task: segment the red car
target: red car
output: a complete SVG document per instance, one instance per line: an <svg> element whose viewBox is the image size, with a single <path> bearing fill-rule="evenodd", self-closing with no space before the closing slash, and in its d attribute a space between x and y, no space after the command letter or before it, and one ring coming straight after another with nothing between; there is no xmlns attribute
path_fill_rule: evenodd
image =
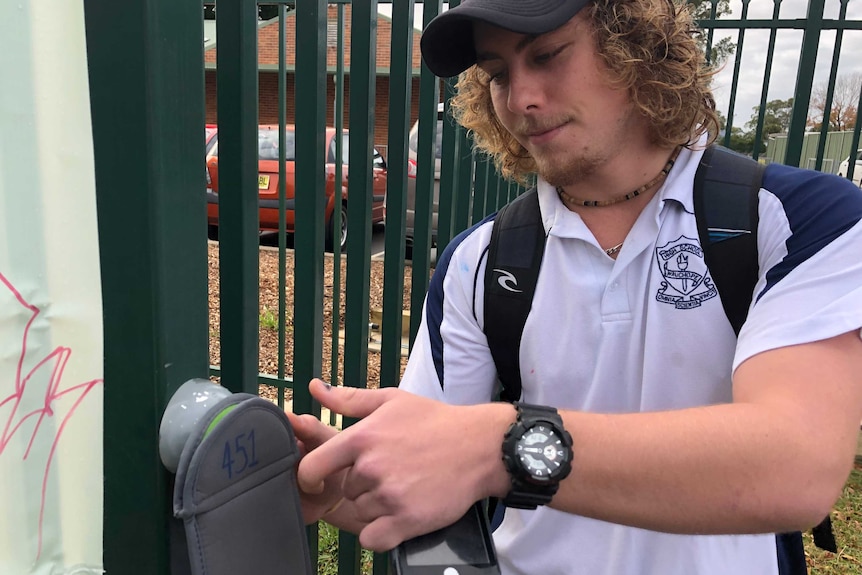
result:
<svg viewBox="0 0 862 575"><path fill-rule="evenodd" d="M260 125L258 138L259 168L258 188L259 218L260 229L264 231L277 231L279 223L278 179L279 175L278 125ZM325 138L326 148L325 181L326 204L325 208L326 248L330 252L337 241L343 251L347 244L347 204L349 200L347 180L348 170L349 134L344 130L342 152L343 158L341 183L342 197L340 206L341 220L340 229L334 230L335 203L336 133L335 128L327 128ZM295 127L287 124L285 134L285 167L286 231L291 234L295 231ZM206 149L208 220L210 226L218 226L218 134L214 133L209 138ZM385 198L387 183L387 172L385 160L375 148L371 159L373 168L372 203L372 224L383 223L385 214Z"/></svg>

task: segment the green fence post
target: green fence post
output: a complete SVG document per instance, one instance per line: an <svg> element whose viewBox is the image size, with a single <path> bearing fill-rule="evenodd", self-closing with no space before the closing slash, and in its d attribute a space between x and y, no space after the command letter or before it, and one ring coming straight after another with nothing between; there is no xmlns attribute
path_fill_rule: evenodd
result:
<svg viewBox="0 0 862 575"><path fill-rule="evenodd" d="M797 75L793 109L788 134L787 151L784 161L785 165L800 166L802 147L816 63L820 34L823 27L823 17L825 0L809 0L807 19L807 23L804 30L799 66Z"/></svg>
<svg viewBox="0 0 862 575"><path fill-rule="evenodd" d="M158 456L158 427L167 398L187 379L208 375L206 211L203 169L203 44L200 4L168 1L119 3L105 0L84 0L100 245L104 340L104 566L107 572L128 575L167 575L170 561L169 526L175 524L171 517L170 478ZM130 137L133 133L137 155L130 157Z"/></svg>
<svg viewBox="0 0 862 575"><path fill-rule="evenodd" d="M405 229L408 147L407 137L411 120L411 99L413 75L414 0L402 0L392 4L392 25L390 56L390 105L388 147L388 178L385 247L383 308L380 383L381 387L397 386L400 380L404 276ZM375 574L379 575L378 562L376 558L375 563Z"/></svg>
<svg viewBox="0 0 862 575"><path fill-rule="evenodd" d="M418 331L425 294L429 283L430 253L430 215L433 197L437 108L439 101L440 81L427 67L423 61L421 67L419 104L419 128L417 150L417 175L415 185L415 204L414 239L410 307L411 311L409 340L411 349ZM442 0L423 1L423 28L442 10ZM441 180L439 193L440 197L452 191L446 189Z"/></svg>
<svg viewBox="0 0 862 575"><path fill-rule="evenodd" d="M219 245L221 383L234 392L258 393L259 268L257 188L258 162L257 129L258 119L257 4L243 0L219 0L217 6L217 63L218 87L219 153Z"/></svg>
<svg viewBox="0 0 862 575"><path fill-rule="evenodd" d="M296 165L295 277L303 279L294 283L294 333L302 336L294 338L294 412L320 414L319 405L314 404L306 386L311 379L322 375L323 299L323 233L325 182L323 170L326 160L325 152L326 38L319 30L326 30L327 9L325 0L315 0L298 3L296 11Z"/></svg>

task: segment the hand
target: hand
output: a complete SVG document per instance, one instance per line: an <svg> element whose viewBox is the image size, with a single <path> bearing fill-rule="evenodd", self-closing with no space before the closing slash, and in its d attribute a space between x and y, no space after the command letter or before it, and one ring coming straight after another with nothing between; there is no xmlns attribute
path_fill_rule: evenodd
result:
<svg viewBox="0 0 862 575"><path fill-rule="evenodd" d="M300 495L303 519L306 524L315 523L341 502L343 497L342 490L342 483L346 470L325 479L323 486L316 486L314 493L304 491L300 485ZM312 415L298 415L288 412L287 416L294 430L301 456L305 456L338 434L337 430L324 424Z"/></svg>
<svg viewBox="0 0 862 575"><path fill-rule="evenodd" d="M365 525L360 532L360 542L363 547L378 551L390 550L404 540L447 526L459 519L474 502L490 495L504 495L509 487L509 480L502 463L500 449L504 432L514 418L513 408L506 404L489 404L474 406L452 406L392 388L374 390L331 387L315 379L309 386L312 395L324 406L335 412L362 420L309 451L299 465L298 483L305 493L327 492L332 477L343 475L343 494L350 503L354 515Z"/></svg>

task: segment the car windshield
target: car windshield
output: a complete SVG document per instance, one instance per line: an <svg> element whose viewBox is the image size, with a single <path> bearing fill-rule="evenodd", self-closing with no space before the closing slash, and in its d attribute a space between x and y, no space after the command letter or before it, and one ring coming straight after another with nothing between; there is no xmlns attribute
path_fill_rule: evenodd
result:
<svg viewBox="0 0 862 575"><path fill-rule="evenodd" d="M267 129L265 130L260 130L258 139L259 157L260 160L279 160L278 133L278 129ZM291 130L285 130L285 160L290 161L295 161L295 133Z"/></svg>

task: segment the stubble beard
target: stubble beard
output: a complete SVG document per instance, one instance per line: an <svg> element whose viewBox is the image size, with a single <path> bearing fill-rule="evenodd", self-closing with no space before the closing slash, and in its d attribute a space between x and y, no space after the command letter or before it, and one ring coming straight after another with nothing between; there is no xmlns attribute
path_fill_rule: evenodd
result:
<svg viewBox="0 0 862 575"><path fill-rule="evenodd" d="M548 150L544 153L531 152L537 168L538 175L553 187L564 187L574 185L593 175L612 158L619 154L626 140L635 128L635 115L633 110L629 108L628 113L621 114L613 126L608 127L604 137L599 140L556 149Z"/></svg>
<svg viewBox="0 0 862 575"><path fill-rule="evenodd" d="M586 148L577 153L562 153L550 155L534 155L538 173L541 178L554 187L563 187L576 184L594 173L606 160L604 155Z"/></svg>

